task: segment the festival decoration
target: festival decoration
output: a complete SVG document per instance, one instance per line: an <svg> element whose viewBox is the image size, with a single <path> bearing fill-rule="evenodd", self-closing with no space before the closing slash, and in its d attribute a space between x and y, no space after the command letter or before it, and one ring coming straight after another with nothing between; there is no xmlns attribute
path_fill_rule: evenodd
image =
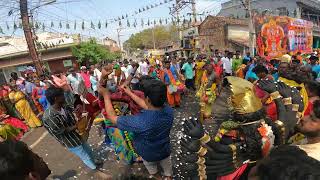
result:
<svg viewBox="0 0 320 180"><path fill-rule="evenodd" d="M256 42L257 44L257 51L260 57L264 57L267 52L269 58L280 57L288 52L297 53L297 52L308 53L312 52L313 39L312 34L313 23L305 20L292 18L283 16L256 16L254 20L255 21L257 38Z"/></svg>
<svg viewBox="0 0 320 180"><path fill-rule="evenodd" d="M95 26L93 22L91 20L91 29L95 29Z"/></svg>
<svg viewBox="0 0 320 180"><path fill-rule="evenodd" d="M98 25L98 29L101 29L101 22L99 20Z"/></svg>

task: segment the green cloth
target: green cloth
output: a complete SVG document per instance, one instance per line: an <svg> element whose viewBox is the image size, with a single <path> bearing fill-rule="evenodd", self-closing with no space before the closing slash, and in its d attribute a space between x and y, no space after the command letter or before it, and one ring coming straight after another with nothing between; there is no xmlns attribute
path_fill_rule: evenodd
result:
<svg viewBox="0 0 320 180"><path fill-rule="evenodd" d="M10 125L6 124L4 125L0 125L0 135L3 139L7 140L8 139L15 139L16 136L19 135L20 131L20 129L18 129Z"/></svg>
<svg viewBox="0 0 320 180"><path fill-rule="evenodd" d="M184 73L186 79L193 79L194 76L193 71L192 65L188 63L184 63L186 64L183 64L182 68L185 72Z"/></svg>
<svg viewBox="0 0 320 180"><path fill-rule="evenodd" d="M234 72L238 70L238 68L242 65L243 61L241 58L236 59L235 57L232 61L232 69Z"/></svg>

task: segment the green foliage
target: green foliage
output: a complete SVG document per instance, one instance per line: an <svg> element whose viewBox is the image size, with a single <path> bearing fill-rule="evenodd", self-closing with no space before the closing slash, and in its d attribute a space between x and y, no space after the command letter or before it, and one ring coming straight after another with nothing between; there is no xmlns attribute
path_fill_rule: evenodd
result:
<svg viewBox="0 0 320 180"><path fill-rule="evenodd" d="M121 58L121 52L110 52L107 48L102 45L98 44L95 39L91 39L87 42L81 42L80 44L73 47L72 48L72 55L76 57L78 62L82 64L83 63L97 64L103 60L112 61Z"/></svg>
<svg viewBox="0 0 320 180"><path fill-rule="evenodd" d="M129 50L131 51L135 51L138 49L153 49L153 33L154 33L156 48L161 48L170 44L174 42L178 41L179 36L178 31L175 26L157 26L153 28L146 29L138 33L131 35L131 37L125 42L124 43L124 47Z"/></svg>

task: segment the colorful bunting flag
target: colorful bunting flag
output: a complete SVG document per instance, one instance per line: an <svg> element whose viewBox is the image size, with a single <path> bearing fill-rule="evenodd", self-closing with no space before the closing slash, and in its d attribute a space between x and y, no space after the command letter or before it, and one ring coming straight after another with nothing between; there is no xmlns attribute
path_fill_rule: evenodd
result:
<svg viewBox="0 0 320 180"><path fill-rule="evenodd" d="M101 29L101 22L99 20L98 25L98 29Z"/></svg>
<svg viewBox="0 0 320 180"><path fill-rule="evenodd" d="M91 29L95 29L95 26L93 22L91 20Z"/></svg>

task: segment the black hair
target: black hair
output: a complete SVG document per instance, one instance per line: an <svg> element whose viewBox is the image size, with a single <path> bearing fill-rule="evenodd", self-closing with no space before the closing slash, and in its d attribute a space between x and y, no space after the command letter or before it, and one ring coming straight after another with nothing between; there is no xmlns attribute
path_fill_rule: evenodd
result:
<svg viewBox="0 0 320 180"><path fill-rule="evenodd" d="M312 56L308 59L311 61L318 61L320 59L316 56Z"/></svg>
<svg viewBox="0 0 320 180"><path fill-rule="evenodd" d="M314 100L313 107L313 111L316 117L319 118L320 118L320 100L316 100L315 102Z"/></svg>
<svg viewBox="0 0 320 180"><path fill-rule="evenodd" d="M34 171L34 166L33 168L34 161L33 154L32 152L24 142L11 140L7 140L5 141L0 143L0 176L2 180L12 180L25 179L25 178L30 172Z"/></svg>
<svg viewBox="0 0 320 180"><path fill-rule="evenodd" d="M154 79L148 79L144 80L141 80L142 91L143 91L146 98L147 96L150 100L152 105L156 107L162 107L166 101L167 91L166 87L164 83L158 80Z"/></svg>
<svg viewBox="0 0 320 180"><path fill-rule="evenodd" d="M50 86L46 91L46 93L45 94L48 101L52 106L55 102L55 98L59 96L64 96L64 90L62 88L58 88L53 86Z"/></svg>
<svg viewBox="0 0 320 180"><path fill-rule="evenodd" d="M262 65L256 65L258 66L254 67L253 72L257 74L262 73L268 74L268 71L266 67Z"/></svg>
<svg viewBox="0 0 320 180"><path fill-rule="evenodd" d="M262 160L257 166L257 174L260 180L271 180L269 179L276 180L312 180L320 178L320 161L319 161L308 156L306 152L302 150L297 146L289 145L284 145L273 149L270 153L269 156Z"/></svg>
<svg viewBox="0 0 320 180"><path fill-rule="evenodd" d="M307 81L305 85L306 85L307 89L318 96L320 96L320 83L319 83L315 81Z"/></svg>

